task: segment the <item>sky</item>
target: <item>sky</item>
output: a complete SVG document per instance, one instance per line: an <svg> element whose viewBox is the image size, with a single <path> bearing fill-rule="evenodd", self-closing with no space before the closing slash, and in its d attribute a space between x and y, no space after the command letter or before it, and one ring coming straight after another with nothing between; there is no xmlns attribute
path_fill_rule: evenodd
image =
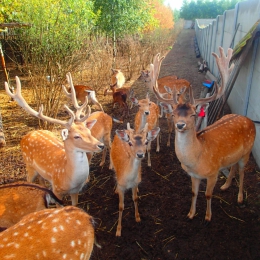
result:
<svg viewBox="0 0 260 260"><path fill-rule="evenodd" d="M183 0L165 0L164 3L166 5L168 5L168 3L173 10L176 9L180 10L180 9L182 5Z"/></svg>

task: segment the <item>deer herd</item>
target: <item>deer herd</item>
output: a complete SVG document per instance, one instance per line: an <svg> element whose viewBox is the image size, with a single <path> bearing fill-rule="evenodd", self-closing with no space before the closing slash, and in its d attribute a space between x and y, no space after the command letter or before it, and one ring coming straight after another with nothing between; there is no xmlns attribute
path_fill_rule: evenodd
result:
<svg viewBox="0 0 260 260"><path fill-rule="evenodd" d="M16 90L13 94L5 82L5 88L8 95L12 98L28 113L42 120L63 126L60 139L52 132L45 130L35 130L23 136L20 145L27 172L27 182L0 187L0 194L5 202L0 205L0 228L5 229L0 235L0 259L19 259L20 253L27 259L40 259L44 256L62 254L63 259L77 258L82 259L89 259L95 242L92 217L82 210L76 207L78 203L78 194L89 180L89 168L93 153L103 152L100 166L104 166L107 152L109 153L109 169L115 170L116 188L119 198L119 212L116 236L121 236L122 226L122 215L124 208L124 192L131 188L135 211L136 222L141 221L138 209L138 185L141 180L141 163L148 151L148 166L153 167L150 156L152 140L157 139L156 152L160 152L160 121L164 114L167 118L169 137L166 145L170 147L170 134L175 127L175 153L182 167L191 178L192 186L192 197L190 210L187 216L190 220L195 216L197 197L201 180L207 179L205 195L207 202L205 218L206 224L212 219L211 201L213 190L218 178L219 170L230 166L230 172L221 190L229 188L237 169L239 173L239 182L238 203L243 203L243 189L244 167L248 160L254 143L256 132L254 123L248 118L237 114L228 114L200 131L196 131L196 107L210 102L223 96L233 65L229 66L233 49L228 49L227 56L221 46L218 54L213 53L221 78L221 84L215 84L213 94L206 98L194 99L191 83L184 79L179 79L174 75L158 78L163 58L158 53L150 66L150 71L142 71L141 76L147 88L147 96L137 100L130 87L124 87L125 78L121 70L112 69L111 84L103 94L112 96L114 108L117 103L122 110L122 120L116 120L104 112L102 105L98 102L95 91L90 87L82 85L74 85L70 72L66 76L69 87L62 86L65 94L71 101L73 109L66 105L64 107L70 117L66 120L55 119L45 115L43 105L37 111L30 107L22 96L20 79L16 77ZM125 129L117 130L111 143L113 121L118 123L127 118L133 105L139 106L132 126L128 122ZM62 206L62 200L65 195L71 195L72 206ZM96 104L100 110L92 113L88 101ZM45 180L51 184L52 191L45 188ZM34 200L25 201L30 191ZM56 204L56 208L48 208L51 200ZM150 100L150 95L155 95L157 104ZM38 177L40 185L29 184L34 181ZM19 198L19 208L12 198ZM24 244L31 244L26 252ZM16 218L14 218L14 209L16 209ZM29 243L33 239L35 243Z"/></svg>

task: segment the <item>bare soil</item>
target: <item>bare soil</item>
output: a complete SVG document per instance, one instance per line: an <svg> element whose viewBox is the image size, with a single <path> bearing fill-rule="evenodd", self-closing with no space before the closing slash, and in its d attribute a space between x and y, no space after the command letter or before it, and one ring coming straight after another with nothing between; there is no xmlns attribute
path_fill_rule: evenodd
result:
<svg viewBox="0 0 260 260"><path fill-rule="evenodd" d="M118 214L118 195L114 193L115 187L114 172L108 169L109 164L108 159L103 167L98 166L102 155L98 154L93 158L90 168L91 175L90 182L84 188L79 197L79 206L95 218L97 240L102 247L101 249L94 247L91 259L105 260L109 259L144 260L192 259L199 260L209 259L214 260L238 259L256 260L260 259L260 173L252 155L245 169L244 192L246 206L242 208L237 206L238 179L234 179L230 188L224 192L220 190L220 186L225 182L225 177L220 174L214 192L212 203L213 216L210 225L205 225L203 221L206 209L206 200L204 194L206 186L206 181L202 181L197 202L197 213L193 220L189 221L186 216L189 211L191 200L191 181L189 176L183 171L174 151L174 134L172 134L171 146L167 148L167 120L163 117L160 121L161 133L161 148L159 153L155 152L155 141L151 153L152 167L147 167L147 158L142 161L142 181L139 186L139 210L141 218L141 223L135 223L134 208L130 189L125 195L125 209L123 213L122 230L122 237L115 237ZM19 148L20 137L30 130L34 129L37 121L23 111L14 103L7 103L8 99L1 87L0 93L3 122L7 146L0 151L0 184L26 179L25 168ZM195 97L198 98L203 88L202 83L206 75L198 73L197 63L199 59L195 56L193 39L195 35L194 30L186 29L181 32L162 64L160 76L175 75L190 81L193 86ZM143 99L147 91L142 81L136 77L136 81L126 83L132 85L138 98ZM98 98L107 113L118 115L116 111L112 109L110 98L99 95ZM115 124L112 133L113 137L115 128L122 129L128 120L133 127L133 121L137 108L132 108L129 119L125 121L123 125ZM69 198L65 198L65 203L70 204ZM229 108L224 111L229 114Z"/></svg>

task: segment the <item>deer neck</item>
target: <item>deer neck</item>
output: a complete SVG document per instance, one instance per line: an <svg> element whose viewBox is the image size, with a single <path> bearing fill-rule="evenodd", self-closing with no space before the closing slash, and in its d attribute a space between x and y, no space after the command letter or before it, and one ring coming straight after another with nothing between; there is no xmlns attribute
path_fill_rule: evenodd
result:
<svg viewBox="0 0 260 260"><path fill-rule="evenodd" d="M140 116L140 122L139 126L137 130L137 132L140 132L143 128L144 130L145 125L147 121L147 114L146 116L143 112Z"/></svg>
<svg viewBox="0 0 260 260"><path fill-rule="evenodd" d="M88 177L89 173L89 164L87 156L86 157L86 152L79 151L79 150L73 147L73 148L67 146L64 142L66 157L65 172L70 176L71 182L71 188L72 186L76 187L81 184L85 182Z"/></svg>
<svg viewBox="0 0 260 260"><path fill-rule="evenodd" d="M187 166L191 166L195 165L198 161L199 156L200 157L202 150L201 144L197 138L195 129L195 125L194 127L183 132L178 132L180 131L175 130L175 148L176 154L178 158L182 164Z"/></svg>

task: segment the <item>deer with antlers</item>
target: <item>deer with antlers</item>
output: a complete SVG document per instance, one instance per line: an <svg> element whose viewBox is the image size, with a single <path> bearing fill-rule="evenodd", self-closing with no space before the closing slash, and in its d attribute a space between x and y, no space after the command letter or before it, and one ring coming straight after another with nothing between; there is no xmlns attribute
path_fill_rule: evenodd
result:
<svg viewBox="0 0 260 260"><path fill-rule="evenodd" d="M73 206L68 206L61 208L47 209L28 214L20 222L0 233L0 259L11 259L15 260L22 259L82 259L86 260L90 259L95 241L95 237L94 222L92 217L81 209Z"/></svg>
<svg viewBox="0 0 260 260"><path fill-rule="evenodd" d="M136 222L140 222L140 216L138 210L138 206L137 202L138 198L137 194L138 190L138 185L141 180L141 160L144 159L146 151L146 147L148 143L155 139L161 129L158 127L149 131L148 128L148 123L146 123L144 127L141 131L137 132L133 129L130 128L130 124L128 122L126 130L116 130L116 134L112 143L111 150L111 159L113 168L115 169L116 175L117 186L116 191L119 196L119 215L116 236L121 236L122 222L122 215L124 208L124 194L127 189L132 188L132 197L134 202L135 210L135 216Z"/></svg>
<svg viewBox="0 0 260 260"><path fill-rule="evenodd" d="M153 69L153 79L152 86L157 97L164 102L171 104L173 108L172 114L175 127L175 151L183 169L191 176L192 186L192 200L188 218L192 219L195 215L196 211L196 203L201 179L207 179L207 185L205 194L207 201L207 206L205 218L206 223L210 222L212 217L211 202L213 190L217 181L219 169L231 166L230 172L225 183L220 189L225 190L230 186L236 170L237 166L239 170L239 189L237 201L243 203L243 190L244 168L249 158L254 143L256 132L254 123L248 118L240 115L234 114L225 115L218 121L199 132L196 132L196 126L195 122L196 114L196 106L199 104L204 104L222 96L225 90L226 84L233 67L233 65L229 67L229 62L232 55L232 49L228 49L227 56L226 56L222 47L219 47L220 57L216 53L212 53L215 58L221 77L221 86L216 84L216 90L212 97L194 100L192 89L189 90L190 101L184 103L178 102L176 90L172 92L173 99L166 99L159 93L156 81L162 59L157 54L156 64L150 67Z"/></svg>
<svg viewBox="0 0 260 260"><path fill-rule="evenodd" d="M72 201L72 205L77 205L78 201L78 194L83 187L89 175L89 163L85 152L96 152L101 151L105 145L93 137L90 131L96 122L96 120L88 120L89 113L78 122L74 122L76 114L65 105L65 108L70 115L69 121L56 119L43 115L43 106L40 107L39 112L31 108L21 95L21 83L18 77L16 77L16 84L17 88L15 94L11 93L5 81L5 87L7 94L15 100L27 112L32 115L50 123L59 124L66 128L61 131L62 143L52 132L45 130L32 131L23 137L20 144L27 171L27 181L32 182L38 176L41 184L44 184L44 179L49 181L52 185L53 193L61 200L65 194L70 194ZM87 105L86 101L77 111L79 115ZM68 76L70 79L69 84L73 81L69 72ZM71 90L74 91L73 84L70 84Z"/></svg>
<svg viewBox="0 0 260 260"><path fill-rule="evenodd" d="M165 85L166 86L172 89L175 88L177 91L179 97L183 102L187 101L187 98L188 90L190 86L190 82L184 79L178 79L177 76L173 75L168 75L170 76L165 76L158 79L157 78L158 89L160 93L169 98L170 96L169 91L168 93L165 89ZM151 89L151 80L150 71L148 70L145 70L141 71L141 76L140 78L144 80L144 81L147 86L147 88L153 91L153 89ZM167 111L165 111L161 105L157 99L157 105L159 105L161 109L160 114L160 118L163 117L163 113ZM165 113L166 117L168 117L166 112Z"/></svg>
<svg viewBox="0 0 260 260"><path fill-rule="evenodd" d="M155 127L159 127L159 107L154 102L150 101L149 93L148 92L145 99L139 100L135 97L132 97L131 100L133 104L139 107L139 109L135 116L135 128L136 132L140 132L144 127L147 122L148 124L148 130L151 130L155 128ZM151 142L149 142L147 146L148 160L148 166L151 166L150 152L151 150ZM158 133L157 137L157 141L156 152L159 152L160 148L160 144L159 140L160 138Z"/></svg>
<svg viewBox="0 0 260 260"><path fill-rule="evenodd" d="M88 116L88 120L96 120L96 122L90 130L93 137L94 137L101 142L104 143L104 147L102 157L100 164L100 166L103 166L105 162L107 151L108 150L110 154L111 141L111 137L112 121L116 121L118 123L119 121L113 118L107 114L101 111L97 111L93 113L92 113ZM63 85L62 87L67 97L71 100L74 107L77 111L81 111L79 108L76 97L74 95L75 92L68 92L66 87ZM81 117L82 115L78 113L76 113L75 118L76 123L81 121ZM90 164L94 153L90 151L87 155ZM70 82L70 85L73 85L72 79L67 75L67 81Z"/></svg>

